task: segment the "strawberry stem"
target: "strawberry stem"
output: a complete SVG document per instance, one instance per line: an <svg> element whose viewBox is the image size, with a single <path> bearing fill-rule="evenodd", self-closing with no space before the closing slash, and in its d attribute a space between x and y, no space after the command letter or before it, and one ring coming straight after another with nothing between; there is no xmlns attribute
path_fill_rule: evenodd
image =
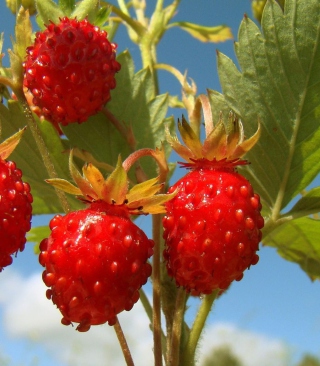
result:
<svg viewBox="0 0 320 366"><path fill-rule="evenodd" d="M173 322L171 337L171 346L168 366L179 366L180 350L180 346L182 331L182 325L184 318L185 309L186 301L186 292L184 288L180 287L177 293L176 302L175 312Z"/></svg>
<svg viewBox="0 0 320 366"><path fill-rule="evenodd" d="M196 348L206 321L208 316L210 312L214 301L219 293L219 289L210 294L204 297L190 332L188 340L184 350L181 353L182 359L180 364L186 366L194 366L194 361Z"/></svg>
<svg viewBox="0 0 320 366"><path fill-rule="evenodd" d="M157 214L152 216L153 232L153 239L155 243L154 249L153 260L152 280L153 284L153 329L154 351L155 366L162 366L162 339L161 316L161 287L160 264L160 260L161 252L160 248L161 244L161 215Z"/></svg>
<svg viewBox="0 0 320 366"><path fill-rule="evenodd" d="M141 157L150 156L155 160L159 168L159 182L162 183L166 181L166 178L169 170L163 150L157 149L156 150L149 148L144 148L139 150L138 150L128 156L126 160L122 163L123 168L128 172L130 169Z"/></svg>
<svg viewBox="0 0 320 366"><path fill-rule="evenodd" d="M114 324L114 328L120 345L126 362L127 366L134 366L134 363L125 337L120 324L118 318L116 318L116 323Z"/></svg>

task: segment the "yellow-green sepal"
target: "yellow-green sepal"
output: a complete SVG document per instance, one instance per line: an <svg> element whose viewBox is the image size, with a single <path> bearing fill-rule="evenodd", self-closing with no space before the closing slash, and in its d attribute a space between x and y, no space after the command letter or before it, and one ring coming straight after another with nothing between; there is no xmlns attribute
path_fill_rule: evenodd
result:
<svg viewBox="0 0 320 366"><path fill-rule="evenodd" d="M16 133L5 140L0 144L0 158L4 160L7 159L14 150L20 141L24 132L25 132L26 128L25 126L24 128L20 130Z"/></svg>

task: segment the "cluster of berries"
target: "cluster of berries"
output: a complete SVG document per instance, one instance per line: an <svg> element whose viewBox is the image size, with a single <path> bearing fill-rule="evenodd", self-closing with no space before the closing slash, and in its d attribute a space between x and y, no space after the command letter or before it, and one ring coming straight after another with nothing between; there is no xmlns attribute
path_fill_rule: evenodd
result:
<svg viewBox="0 0 320 366"><path fill-rule="evenodd" d="M188 161L182 165L190 171L164 194L155 194L163 187L154 179L141 183L129 190L125 171L120 161L113 173L105 180L99 170L91 164L84 166L82 175L78 172L70 158L70 172L78 188L65 180L65 190L82 197L88 207L78 211L56 216L50 222L51 235L41 242L39 261L44 268L43 281L48 286L47 295L60 310L63 324L79 323L77 330L86 331L93 325L105 323L115 324L117 314L124 310L130 310L139 297L139 290L147 281L152 269L148 261L153 253L153 242L130 219L131 214L166 213L163 220L165 245L164 256L169 276L175 279L177 286L182 286L192 295L209 294L218 289L225 290L233 280L241 280L244 270L257 263L259 258L256 254L261 237L261 230L264 224L259 196L255 194L248 180L237 172L236 167L247 163L239 158L258 140L258 133L244 143L242 137L235 143L228 144L234 137L227 134L221 121L216 130L210 134L202 145L184 118L178 126L185 145L180 144L177 139L168 135L169 144ZM35 44L27 49L27 55L24 65L25 72L24 85L33 96L32 103L39 108L41 114L55 125L83 121L102 107L110 98L110 90L116 86L114 75L121 68L115 59L115 45L106 40L106 34L90 24L87 20L80 21L63 18L58 25L50 24L44 32L37 33ZM10 163L0 160L0 189L8 193L1 195L2 229L9 228L4 236L6 253L0 252L0 268L10 263L10 254L24 247L23 235L30 228L29 221L31 215L29 187L20 180L21 173ZM19 218L14 215L22 201L26 208L20 209ZM238 129L241 122L235 119ZM21 216L25 224L21 226Z"/></svg>

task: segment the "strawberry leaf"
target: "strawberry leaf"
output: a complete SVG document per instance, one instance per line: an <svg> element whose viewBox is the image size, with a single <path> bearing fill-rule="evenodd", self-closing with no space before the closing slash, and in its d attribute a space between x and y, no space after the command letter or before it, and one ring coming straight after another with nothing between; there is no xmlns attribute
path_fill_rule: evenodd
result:
<svg viewBox="0 0 320 366"><path fill-rule="evenodd" d="M42 159L32 136L30 129L27 129L18 145L10 156L10 160L15 161L18 168L22 170L23 174L23 179L29 183L34 200L33 205L33 214L45 214L63 212L62 208L58 200L54 189L44 181L49 177L42 161ZM70 175L68 169L68 155L62 153L64 149L59 136L51 124L47 122L44 122L39 124L44 138L57 172L59 178L70 180ZM8 101L8 108L0 103L0 120L2 128L2 132L1 139L2 141L11 136L20 129L27 125L27 121L17 101ZM81 205L75 197L68 196L68 200L72 208L77 208Z"/></svg>
<svg viewBox="0 0 320 366"><path fill-rule="evenodd" d="M43 239L48 237L50 235L51 231L48 225L44 226L42 226L32 227L30 231L27 234L27 241L30 242L34 243L36 244L34 250L35 250L35 254L39 254L40 252L39 248L39 244Z"/></svg>
<svg viewBox="0 0 320 366"><path fill-rule="evenodd" d="M261 196L265 208L276 219L282 209L317 176L320 168L320 139L319 118L320 96L320 73L318 60L320 56L320 4L318 0L303 1L287 0L284 12L275 0L267 1L262 20L262 32L251 20L245 17L239 29L239 41L234 45L241 72L229 58L219 52L218 56L219 74L226 102L243 120L245 135L252 135L257 128L259 118L261 122L261 138L254 148L245 156L252 163L246 170L246 174Z"/></svg>
<svg viewBox="0 0 320 366"><path fill-rule="evenodd" d="M312 189L305 194L303 196L295 205L289 212L288 215L297 215L301 216L303 215L305 216L313 214L320 212L320 187L315 187L317 188Z"/></svg>
<svg viewBox="0 0 320 366"><path fill-rule="evenodd" d="M312 280L316 279L320 279L320 248L319 243L320 221L306 217L305 217L287 222L276 229L263 240L263 244L277 248L278 253L284 258L290 261L298 263L303 270L307 273Z"/></svg>

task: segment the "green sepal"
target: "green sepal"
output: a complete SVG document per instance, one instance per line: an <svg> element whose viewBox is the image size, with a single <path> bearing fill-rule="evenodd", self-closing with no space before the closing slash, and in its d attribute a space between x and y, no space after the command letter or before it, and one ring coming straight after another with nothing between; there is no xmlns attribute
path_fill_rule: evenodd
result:
<svg viewBox="0 0 320 366"><path fill-rule="evenodd" d="M59 0L59 6L60 8L66 16L70 16L70 15L73 11L75 7L75 0Z"/></svg>
<svg viewBox="0 0 320 366"><path fill-rule="evenodd" d="M109 6L102 6L98 11L95 19L94 24L99 27L103 27L108 20L111 13L111 7Z"/></svg>
<svg viewBox="0 0 320 366"><path fill-rule="evenodd" d="M128 205L131 214L139 214L143 213L150 214L154 214L165 213L166 211L164 204L165 203L172 199L178 193L178 189L173 192L174 193L168 194L160 194L154 195L150 197L142 198L141 199L131 203L131 201Z"/></svg>
<svg viewBox="0 0 320 366"><path fill-rule="evenodd" d="M64 17L65 15L63 11L54 1L50 0L36 0L36 5L38 13L37 21L39 25L41 25L42 30L44 27L44 25L48 25L52 22L55 23L59 23L59 19Z"/></svg>
<svg viewBox="0 0 320 366"><path fill-rule="evenodd" d="M144 197L149 197L153 195L159 191L162 187L161 183L160 185L156 185L159 181L158 177L157 177L135 185L130 190L127 194L126 197L129 202L134 202L140 199L142 193Z"/></svg>
<svg viewBox="0 0 320 366"><path fill-rule="evenodd" d="M182 117L182 121L178 120L178 128L181 135L181 137L185 145L188 146L194 157L201 158L202 156L202 145L200 140L193 130L184 117L183 115Z"/></svg>
<svg viewBox="0 0 320 366"><path fill-rule="evenodd" d="M70 194L77 195L81 196L82 194L81 190L77 187L72 184L68 181L64 179L57 178L54 178L50 179L46 179L46 182L58 189Z"/></svg>
<svg viewBox="0 0 320 366"><path fill-rule="evenodd" d="M203 146L203 153L209 161L215 158L218 160L225 157L226 153L227 137L224 124L223 123L222 119L221 119L205 140Z"/></svg>
<svg viewBox="0 0 320 366"><path fill-rule="evenodd" d="M25 126L24 128L20 130L16 133L2 142L0 145L0 158L4 160L7 159L14 150L20 141L24 132L25 132L26 128Z"/></svg>
<svg viewBox="0 0 320 366"><path fill-rule="evenodd" d="M84 197L86 198L90 198L97 199L98 197L96 193L93 189L88 181L83 177L82 177L80 173L74 164L73 159L73 151L71 150L69 158L69 168L71 176L74 181L81 191Z"/></svg>
<svg viewBox="0 0 320 366"><path fill-rule="evenodd" d="M166 124L165 132L166 130L166 139L168 143L169 143L173 150L177 152L177 154L187 161L189 161L190 157L192 157L192 153L190 149L180 143L176 135L172 136L170 133L169 128Z"/></svg>
<svg viewBox="0 0 320 366"><path fill-rule="evenodd" d="M77 18L78 20L82 20L86 18L91 22L94 23L98 10L99 0L83 0L80 2L78 2L74 10L71 14L72 19L73 18Z"/></svg>
<svg viewBox="0 0 320 366"><path fill-rule="evenodd" d="M121 158L119 154L117 165L114 171L110 175L107 179L104 184L102 195L102 199L111 204L115 203L118 204L123 204L126 199L126 195L128 191L128 179L127 174L125 170L122 165Z"/></svg>
<svg viewBox="0 0 320 366"><path fill-rule="evenodd" d="M26 48L31 45L32 39L32 27L30 19L29 12L22 7L21 7L16 17L15 34L16 39L13 46L14 53L19 56L23 61L26 54Z"/></svg>

